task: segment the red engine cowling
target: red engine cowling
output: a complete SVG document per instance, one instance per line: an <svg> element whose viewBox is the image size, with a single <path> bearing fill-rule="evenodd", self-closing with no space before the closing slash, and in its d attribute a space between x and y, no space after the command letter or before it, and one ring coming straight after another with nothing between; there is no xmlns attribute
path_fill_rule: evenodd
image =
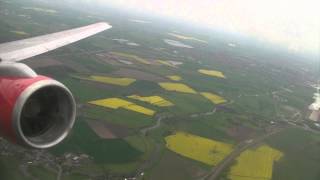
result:
<svg viewBox="0 0 320 180"><path fill-rule="evenodd" d="M70 91L61 83L48 77L38 75L31 77L0 77L0 132L3 137L15 143L29 147L36 148L47 148L56 145L64 139L72 128L75 121L76 108L74 99Z"/></svg>

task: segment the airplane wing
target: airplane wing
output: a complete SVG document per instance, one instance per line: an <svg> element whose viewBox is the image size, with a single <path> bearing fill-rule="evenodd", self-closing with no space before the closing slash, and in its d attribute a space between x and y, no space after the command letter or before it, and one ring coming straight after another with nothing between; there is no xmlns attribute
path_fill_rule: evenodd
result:
<svg viewBox="0 0 320 180"><path fill-rule="evenodd" d="M74 29L59 32L40 36L21 40L0 44L0 60L3 62L14 62L19 61L41 54L58 48L72 43L93 35L100 32L113 27L108 24L104 22L94 24Z"/></svg>

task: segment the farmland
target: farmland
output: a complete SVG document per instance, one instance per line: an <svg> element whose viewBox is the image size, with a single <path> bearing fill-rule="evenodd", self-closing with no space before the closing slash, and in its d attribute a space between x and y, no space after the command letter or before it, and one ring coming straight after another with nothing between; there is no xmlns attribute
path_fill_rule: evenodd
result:
<svg viewBox="0 0 320 180"><path fill-rule="evenodd" d="M199 69L198 72L203 74L215 77L224 78L226 78L222 72L214 70L211 70Z"/></svg>
<svg viewBox="0 0 320 180"><path fill-rule="evenodd" d="M23 31L9 31L18 35L26 36L29 35L29 34Z"/></svg>
<svg viewBox="0 0 320 180"><path fill-rule="evenodd" d="M273 165L275 161L279 161L279 160L283 155L283 153L270 147L266 145L263 145L253 150L247 150L240 154L236 161L237 161L235 165L231 167L228 177L232 180L252 180L267 179L271 179L272 177L273 169Z"/></svg>
<svg viewBox="0 0 320 180"><path fill-rule="evenodd" d="M115 85L122 86L127 86L135 82L137 80L130 78L118 78L114 77L98 76L93 75L88 77L83 77L73 76L75 77L84 80L88 80L103 83Z"/></svg>
<svg viewBox="0 0 320 180"><path fill-rule="evenodd" d="M52 152L57 155L62 154L67 151L85 153L93 157L96 162L101 164L106 163L113 163L128 162L136 160L141 154L141 152L137 150L128 144L125 140L119 139L109 139L111 140L100 139L88 126L84 121L81 120L80 119L75 127L77 131L82 133L73 133L70 138L59 146L52 149ZM121 156L121 158L117 157Z"/></svg>
<svg viewBox="0 0 320 180"><path fill-rule="evenodd" d="M175 37L179 39L186 40L191 40L203 43L208 43L205 41L194 37L186 36L174 33L168 33L168 35Z"/></svg>
<svg viewBox="0 0 320 180"><path fill-rule="evenodd" d="M177 67L175 65L167 61L163 60L157 60L158 63L171 67Z"/></svg>
<svg viewBox="0 0 320 180"><path fill-rule="evenodd" d="M215 104L219 104L227 102L226 101L224 98L215 94L206 92L201 92L203 93L199 93L202 95L206 98L208 99Z"/></svg>
<svg viewBox="0 0 320 180"><path fill-rule="evenodd" d="M151 116L155 114L155 111L152 110L135 104L131 102L118 98L107 98L109 99L105 99L99 100L91 101L88 103L92 104L105 107L114 109L123 108L129 110L130 110L147 115Z"/></svg>
<svg viewBox="0 0 320 180"><path fill-rule="evenodd" d="M197 92L190 87L184 84L180 83L163 82L158 84L163 88L168 91L172 91L185 93L196 94Z"/></svg>
<svg viewBox="0 0 320 180"><path fill-rule="evenodd" d="M319 147L320 135L311 133L298 128L291 128L287 130L280 133L276 136L267 140L267 142L270 146L279 150L284 153L283 157L276 163L274 167L274 171L272 179L276 180L289 179L295 180L304 179L316 179L320 176L318 175L319 170L318 166L320 155L319 157L320 145ZM287 169L290 169L290 173L288 173Z"/></svg>
<svg viewBox="0 0 320 180"><path fill-rule="evenodd" d="M173 106L175 105L171 102L162 98L163 97L157 96L148 96L144 97L136 95L130 95L132 96L128 96L128 98L135 99L140 101L147 102L153 105L155 105L161 107L166 107Z"/></svg>
<svg viewBox="0 0 320 180"><path fill-rule="evenodd" d="M132 60L131 59L137 62L144 64L151 64L149 61L136 55L129 54L121 52L111 52L112 54L125 58Z"/></svg>
<svg viewBox="0 0 320 180"><path fill-rule="evenodd" d="M104 108L106 107L93 105L87 107L83 109L83 115L87 118L93 119L100 120L110 123L123 126L132 129L138 130L143 127L153 125L154 121L152 117L144 114L135 112L120 108L118 109Z"/></svg>
<svg viewBox="0 0 320 180"><path fill-rule="evenodd" d="M183 156L199 161L208 165L215 165L219 163L226 156L232 151L232 146L221 142L189 134L182 132L177 132L176 134L168 136L165 139L167 148Z"/></svg>
<svg viewBox="0 0 320 180"><path fill-rule="evenodd" d="M129 128L127 128L124 126L119 125L112 123L107 122L103 120L98 120L91 119L87 120L87 123L90 127L100 138L105 139L112 139L123 138L129 136L130 132Z"/></svg>
<svg viewBox="0 0 320 180"><path fill-rule="evenodd" d="M182 80L182 77L181 77L177 75L170 75L172 76L167 76L168 78L174 81L178 81Z"/></svg>
<svg viewBox="0 0 320 180"><path fill-rule="evenodd" d="M73 130L67 139L52 149L38 151L12 145L3 139L0 142L0 179L56 179L60 167L62 171L61 179L126 179L185 180L202 179L237 147L265 134L281 128L285 129L243 153L220 174L220 179L239 179L239 176L254 176L277 180L319 180L320 136L306 128L316 126L305 118L308 114L307 108L311 101L314 89L309 86L317 77L311 60L303 56L287 53L277 48L245 38L182 23L174 23L175 19L168 20L145 16L105 6L95 7L88 1L61 1L38 0L0 0L0 43L50 33L103 21L110 23L111 29L81 41L45 54L22 61L40 74L53 78L66 85L74 95L77 105L77 118ZM72 159L81 155L88 157L84 162ZM24 170L36 178L30 177L24 174ZM292 123L299 127L292 128Z"/></svg>

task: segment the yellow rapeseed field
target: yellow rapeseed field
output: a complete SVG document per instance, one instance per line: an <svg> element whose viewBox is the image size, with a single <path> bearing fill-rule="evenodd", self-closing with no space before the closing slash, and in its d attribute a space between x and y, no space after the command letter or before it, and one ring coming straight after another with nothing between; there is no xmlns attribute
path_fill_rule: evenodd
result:
<svg viewBox="0 0 320 180"><path fill-rule="evenodd" d="M135 104L131 104L131 105L123 107L125 109L141 113L146 115L153 116L155 113L156 112L152 110L141 106Z"/></svg>
<svg viewBox="0 0 320 180"><path fill-rule="evenodd" d="M135 61L145 64L149 64L147 65L152 64L147 60L145 59L135 55L125 53L119 52L110 52L113 54L117 56L123 57L135 60Z"/></svg>
<svg viewBox="0 0 320 180"><path fill-rule="evenodd" d="M177 75L172 75L170 76L165 76L168 78L174 81L178 81L182 80L182 77L181 77Z"/></svg>
<svg viewBox="0 0 320 180"><path fill-rule="evenodd" d="M128 96L128 98L139 100L141 101L150 103L150 104L162 107L167 107L175 105L171 102L162 98L163 97L157 96L148 96L144 97L136 95L130 95L132 96Z"/></svg>
<svg viewBox="0 0 320 180"><path fill-rule="evenodd" d="M274 149L267 145L263 145L254 150L247 150L240 154L240 155L237 159L237 163L233 166L232 166L230 171L228 175L229 179L234 180L254 180L271 179L272 177L273 165L274 161L278 161L283 155L283 153L275 149Z"/></svg>
<svg viewBox="0 0 320 180"><path fill-rule="evenodd" d="M151 116L153 116L155 113L156 112L152 110L135 104L131 102L118 98L106 98L108 99L103 99L99 100L91 101L88 103L92 104L109 108L115 109L122 108L140 113Z"/></svg>
<svg viewBox="0 0 320 180"><path fill-rule="evenodd" d="M201 92L200 94L215 104L219 104L227 102L224 98L215 94L208 92Z"/></svg>
<svg viewBox="0 0 320 180"><path fill-rule="evenodd" d="M172 151L177 153L181 155L206 164L209 165L217 165L221 161L229 154L230 154L233 149L232 145L213 140L194 135L183 132L177 132L176 134L168 136L165 139L166 143L166 147Z"/></svg>
<svg viewBox="0 0 320 180"><path fill-rule="evenodd" d="M127 78L121 78L113 77L101 76L97 76L93 75L88 77L72 76L79 79L80 79L93 81L102 83L115 85L122 86L127 86L135 82L136 80L137 79Z"/></svg>
<svg viewBox="0 0 320 180"><path fill-rule="evenodd" d="M18 35L22 35L25 36L30 34L23 31L9 31Z"/></svg>
<svg viewBox="0 0 320 180"><path fill-rule="evenodd" d="M226 78L222 72L214 70L211 70L199 69L198 72L206 75L217 77L222 78Z"/></svg>
<svg viewBox="0 0 320 180"><path fill-rule="evenodd" d="M175 66L171 63L164 60L157 60L158 63L171 67L177 67Z"/></svg>
<svg viewBox="0 0 320 180"><path fill-rule="evenodd" d="M184 84L180 83L163 82L158 84L163 88L168 91L173 91L185 93L197 94L197 92L188 86Z"/></svg>
<svg viewBox="0 0 320 180"><path fill-rule="evenodd" d="M59 12L57 11L52 9L48 9L36 7L22 7L22 9L30 10L34 10L35 11L48 13L55 14Z"/></svg>
<svg viewBox="0 0 320 180"><path fill-rule="evenodd" d="M190 36L185 36L174 33L169 33L167 34L177 38L185 40L192 40L204 43L208 43L206 41L198 39L199 38L195 38Z"/></svg>

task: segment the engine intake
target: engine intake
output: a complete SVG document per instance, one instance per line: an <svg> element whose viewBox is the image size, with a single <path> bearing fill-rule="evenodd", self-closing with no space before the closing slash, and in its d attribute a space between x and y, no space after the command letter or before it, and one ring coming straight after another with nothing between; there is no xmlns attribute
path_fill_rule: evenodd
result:
<svg viewBox="0 0 320 180"><path fill-rule="evenodd" d="M33 84L24 91L18 99L14 108L13 119L16 135L27 145L36 148L45 148L53 146L57 144L65 138L73 126L75 118L75 105L72 94L70 92L64 85L54 80L44 80Z"/></svg>
<svg viewBox="0 0 320 180"><path fill-rule="evenodd" d="M74 99L70 91L60 82L44 76L39 76L32 73L29 67L20 64L14 66L14 71L12 71L13 67L10 67L11 72L19 72L23 71L26 72L30 71L30 75L29 77L22 73L20 77L0 77L0 132L2 136L11 141L18 144L33 148L49 148L61 142L68 134L72 128L75 121L76 111L76 107Z"/></svg>

